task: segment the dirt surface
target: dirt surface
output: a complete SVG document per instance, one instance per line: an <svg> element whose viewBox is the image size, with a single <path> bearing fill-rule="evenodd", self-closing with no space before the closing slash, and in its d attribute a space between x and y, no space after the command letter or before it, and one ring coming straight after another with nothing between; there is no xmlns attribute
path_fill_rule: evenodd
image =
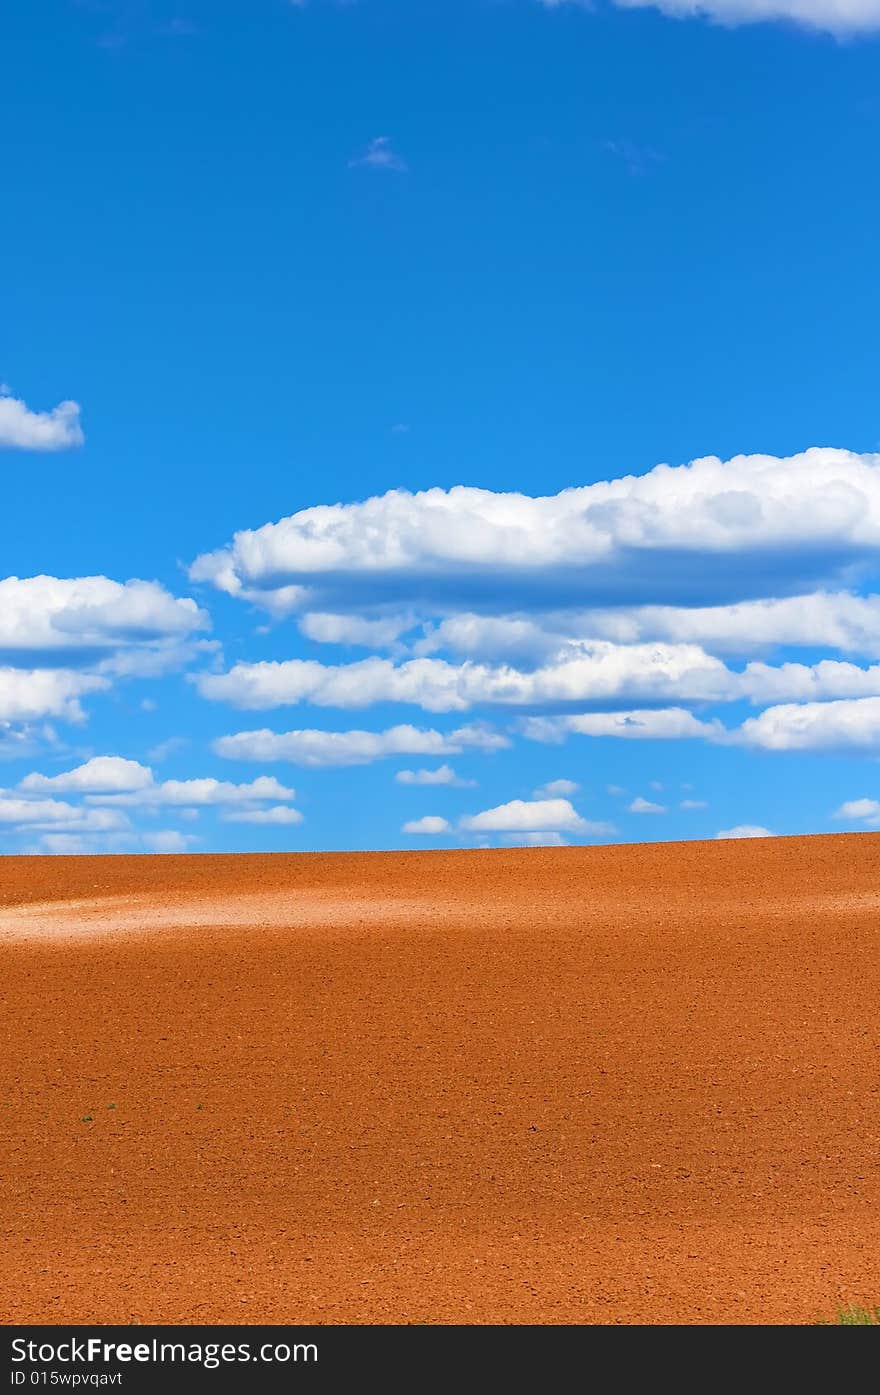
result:
<svg viewBox="0 0 880 1395"><path fill-rule="evenodd" d="M1 859L0 1305L5 1322L810 1322L846 1301L880 1301L880 834L572 849L393 854Z"/></svg>

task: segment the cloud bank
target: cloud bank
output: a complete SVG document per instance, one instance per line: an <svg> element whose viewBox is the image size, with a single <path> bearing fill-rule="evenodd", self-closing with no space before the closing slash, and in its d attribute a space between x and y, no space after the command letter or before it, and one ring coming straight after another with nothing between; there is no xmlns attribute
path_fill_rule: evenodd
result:
<svg viewBox="0 0 880 1395"><path fill-rule="evenodd" d="M339 613L390 604L436 611L470 609L484 613L591 605L726 604L760 597L793 595L848 578L860 567L876 564L880 532L880 455L815 447L794 456L705 457L681 466L659 465L645 475L606 480L543 497L497 493L465 486L412 493L400 489L360 503L317 506L257 529L239 532L225 548L196 558L190 576L282 614L304 609Z"/></svg>

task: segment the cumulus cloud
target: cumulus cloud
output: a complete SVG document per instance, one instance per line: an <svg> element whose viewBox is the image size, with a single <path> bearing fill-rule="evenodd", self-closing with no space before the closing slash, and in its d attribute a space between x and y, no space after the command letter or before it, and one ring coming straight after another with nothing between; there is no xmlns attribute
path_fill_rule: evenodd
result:
<svg viewBox="0 0 880 1395"><path fill-rule="evenodd" d="M470 780L464 780L457 776L453 768L446 763L436 768L413 770L405 769L398 771L394 777L395 781L401 784L419 786L442 786L471 787L477 782Z"/></svg>
<svg viewBox="0 0 880 1395"><path fill-rule="evenodd" d="M832 815L833 819L854 820L863 821L873 826L880 824L880 801L868 798L861 798L843 803Z"/></svg>
<svg viewBox="0 0 880 1395"><path fill-rule="evenodd" d="M739 730L737 739L745 745L773 751L798 750L870 750L880 746L880 696L855 699L771 706L755 717L747 719Z"/></svg>
<svg viewBox="0 0 880 1395"><path fill-rule="evenodd" d="M606 480L543 497L499 493L463 486L412 493L399 489L361 503L317 506L254 530L240 531L227 547L197 558L190 576L276 609L284 592L283 607L342 612L398 602L436 612L542 610L563 606L724 604L770 596L794 595L847 580L856 566L874 561L880 538L880 455L815 447L793 457L739 456L727 461L708 456L682 466L659 465L645 475Z"/></svg>
<svg viewBox="0 0 880 1395"><path fill-rule="evenodd" d="M261 776L248 783L236 784L209 777L181 780L168 780L158 784L153 783L124 793L91 794L86 796L88 802L131 807L142 806L160 806L198 807L217 805L244 805L270 800L294 800L295 790L285 787L273 776Z"/></svg>
<svg viewBox="0 0 880 1395"><path fill-rule="evenodd" d="M445 618L439 623L426 625L423 637L415 642L412 649L419 658L445 649L457 655L484 660L499 660L526 665L538 664L560 653L575 639L605 637L597 624L592 628L583 613L549 613L536 619L529 616L493 616L465 611Z"/></svg>
<svg viewBox="0 0 880 1395"><path fill-rule="evenodd" d="M665 814L667 811L665 807L657 803L647 800L638 795L629 805L629 812L640 814L651 814L656 815Z"/></svg>
<svg viewBox="0 0 880 1395"><path fill-rule="evenodd" d="M54 776L48 776L35 772L28 775L18 784L22 791L47 791L93 793L116 793L140 790L153 785L153 775L150 769L136 761L114 756L95 757L71 770Z"/></svg>
<svg viewBox="0 0 880 1395"><path fill-rule="evenodd" d="M728 605L705 606L616 605L599 608L549 612L537 616L496 616L462 612L427 627L424 637L416 642L413 651L422 656L444 649L463 656L535 665L562 654L578 641L603 639L622 644L659 642L699 644L718 654L746 655L775 646L825 648L880 658L880 596L821 590L797 596L743 601Z"/></svg>
<svg viewBox="0 0 880 1395"><path fill-rule="evenodd" d="M242 732L220 738L212 744L214 752L223 758L253 761L284 761L311 767L361 765L392 756L411 755L439 756L460 754L467 748L489 753L509 746L509 740L490 728L477 724L461 727L447 734L403 724L378 732L355 730L336 732L308 729L277 733L266 729Z"/></svg>
<svg viewBox="0 0 880 1395"><path fill-rule="evenodd" d="M202 696L243 709L265 709L307 702L317 706L361 708L381 702L408 703L433 712L464 711L476 705L545 705L626 700L659 701L673 697L695 701L720 700L743 693L745 678L730 672L723 663L695 646L646 645L622 646L597 641L552 665L531 672L473 663L454 665L443 660L415 659L398 664L375 656L354 663L334 666L303 660L239 663L226 673L193 675ZM770 678L762 674L748 680L755 689L772 686ZM806 681L797 673L798 687ZM875 681L880 689L880 666Z"/></svg>
<svg viewBox="0 0 880 1395"><path fill-rule="evenodd" d="M299 629L307 638L320 643L382 648L395 643L403 633L412 628L415 622L414 617L396 615L377 618L370 618L341 614L309 612L299 620Z"/></svg>
<svg viewBox="0 0 880 1395"><path fill-rule="evenodd" d="M410 821L403 824L402 831L409 834L420 835L429 835L444 834L451 831L450 824L445 818L437 816L425 816L419 819Z"/></svg>
<svg viewBox="0 0 880 1395"><path fill-rule="evenodd" d="M290 825L297 824L303 821L303 815L296 809L286 805L277 805L266 808L250 808L238 809L225 813L221 817L224 822L234 822L261 825Z"/></svg>
<svg viewBox="0 0 880 1395"><path fill-rule="evenodd" d="M23 400L12 396L0 388L0 447L32 451L56 451L83 445L84 437L80 422L80 407L75 401L63 401L50 411L31 411Z"/></svg>
<svg viewBox="0 0 880 1395"><path fill-rule="evenodd" d="M128 821L124 814L108 809L83 809L67 802L50 799L27 799L5 792L0 792L0 824L37 830L62 826L68 831L105 831L127 827Z"/></svg>
<svg viewBox="0 0 880 1395"><path fill-rule="evenodd" d="M762 704L783 699L806 700L880 695L880 665L876 664L863 668L848 662L825 659L813 665L790 663L773 666L763 663L748 664L741 677L740 693L754 704Z"/></svg>
<svg viewBox="0 0 880 1395"><path fill-rule="evenodd" d="M744 824L720 831L715 835L716 840L724 839L764 838L777 836L771 830L759 825Z"/></svg>
<svg viewBox="0 0 880 1395"><path fill-rule="evenodd" d="M194 640L195 633L208 627L208 617L192 600L176 598L155 582L131 581L120 584L102 576L69 579L41 576L22 579L14 576L0 579L0 723L26 723L49 716L76 723L84 720L81 697L109 689L114 680L131 676L153 676L184 663L209 642Z"/></svg>
<svg viewBox="0 0 880 1395"><path fill-rule="evenodd" d="M76 724L85 718L79 699L84 695L109 688L109 680L98 675L74 672L64 669L22 669L0 665L0 722L27 722L46 717L57 717Z"/></svg>
<svg viewBox="0 0 880 1395"><path fill-rule="evenodd" d="M349 664L329 665L302 659L237 664L226 673L192 675L203 697L254 711L307 702L320 707L361 708L385 701L410 704L432 712L463 711L477 705L549 707L574 704L659 703L672 699L688 702L729 702L745 699L756 705L787 699L799 700L880 695L880 663L863 668L850 662L826 659L811 665L790 662L774 665L754 660L738 673L696 645L645 644L619 645L604 641L579 641L551 663L531 671L467 662L458 665L439 659L413 659L398 663L375 656Z"/></svg>
<svg viewBox="0 0 880 1395"><path fill-rule="evenodd" d="M624 712L606 712L521 719L516 726L526 738L546 743L562 743L570 734L627 739L699 739L715 744L750 747L770 751L874 750L880 747L880 697L777 704L744 721L740 726L727 729L718 719L702 720L682 707Z"/></svg>
<svg viewBox="0 0 880 1395"><path fill-rule="evenodd" d="M719 720L703 721L685 708L675 707L653 709L592 713L562 716L525 718L519 723L520 729L527 738L547 743L564 741L570 733L598 737L611 737L630 740L679 739L698 739L719 742L729 739L729 734Z"/></svg>
<svg viewBox="0 0 880 1395"><path fill-rule="evenodd" d="M534 791L532 796L536 799L552 799L558 797L569 797L577 793L580 787L576 782L565 778L561 778L549 782Z"/></svg>
<svg viewBox="0 0 880 1395"><path fill-rule="evenodd" d="M718 653L739 654L770 646L823 647L880 658L880 596L820 591L797 596L746 601L727 606L665 607L653 606L588 613L579 621L589 632L625 643L657 639L701 644Z"/></svg>
<svg viewBox="0 0 880 1395"><path fill-rule="evenodd" d="M65 661L72 665L103 662L107 670L123 667L123 656L140 655L144 659L159 657L164 649L210 627L209 617L192 599L175 597L156 582L136 580L120 583L101 576L65 579L42 575L28 578L10 577L0 580L0 661L20 667L38 667L51 656L53 663Z"/></svg>
<svg viewBox="0 0 880 1395"><path fill-rule="evenodd" d="M571 830L583 831L588 829L588 824L576 811L567 799L552 799L525 801L518 799L461 819L459 827L470 832L551 831Z"/></svg>

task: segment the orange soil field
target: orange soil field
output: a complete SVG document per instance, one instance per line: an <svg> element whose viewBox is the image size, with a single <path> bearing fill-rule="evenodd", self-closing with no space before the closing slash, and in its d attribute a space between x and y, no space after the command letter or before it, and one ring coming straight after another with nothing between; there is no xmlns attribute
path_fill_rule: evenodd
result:
<svg viewBox="0 0 880 1395"><path fill-rule="evenodd" d="M382 854L0 859L0 941L2 945L2 1319L7 1322L721 1323L814 1321L845 1301L880 1302L880 835L859 835L617 847Z"/></svg>

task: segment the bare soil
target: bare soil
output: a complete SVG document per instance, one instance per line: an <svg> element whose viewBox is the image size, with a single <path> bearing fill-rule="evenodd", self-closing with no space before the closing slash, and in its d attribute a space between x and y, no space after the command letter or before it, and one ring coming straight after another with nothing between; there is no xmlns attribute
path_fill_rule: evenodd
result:
<svg viewBox="0 0 880 1395"><path fill-rule="evenodd" d="M812 1322L844 1302L880 1302L880 835L861 835L595 848L388 854L0 859L0 1060L0 1317L7 1322L603 1323Z"/></svg>

